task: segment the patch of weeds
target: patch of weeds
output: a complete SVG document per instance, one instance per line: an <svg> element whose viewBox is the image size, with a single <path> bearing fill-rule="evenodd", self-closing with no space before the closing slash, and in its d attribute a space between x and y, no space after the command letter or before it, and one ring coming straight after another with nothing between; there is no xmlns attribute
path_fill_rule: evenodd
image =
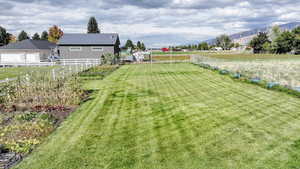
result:
<svg viewBox="0 0 300 169"><path fill-rule="evenodd" d="M272 90L286 93L293 96L300 98L300 92L290 88L287 86L283 86L273 82L268 82L257 77L253 78L249 77L247 77L239 73L230 72L226 70L220 70L220 71L214 67L213 67L208 64L194 64L201 67L202 68L210 70L216 72L218 72L223 75L228 76L233 79L237 81L244 82L251 84L253 84L269 90Z"/></svg>

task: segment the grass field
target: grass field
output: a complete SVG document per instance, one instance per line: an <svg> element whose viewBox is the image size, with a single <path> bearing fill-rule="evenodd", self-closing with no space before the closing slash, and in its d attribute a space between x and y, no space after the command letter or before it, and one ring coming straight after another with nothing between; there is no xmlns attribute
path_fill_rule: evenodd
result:
<svg viewBox="0 0 300 169"><path fill-rule="evenodd" d="M12 78L22 75L26 74L26 72L35 71L45 71L50 70L54 68L55 67L51 66L49 67L12 67L0 68L0 80L2 80L8 78Z"/></svg>
<svg viewBox="0 0 300 169"><path fill-rule="evenodd" d="M202 53L198 53L205 56L208 56L214 58L220 59L235 60L300 60L300 55L296 55L284 54L280 55L272 54L246 54L240 53L242 54L236 53Z"/></svg>
<svg viewBox="0 0 300 169"><path fill-rule="evenodd" d="M230 78L190 64L146 64L144 65L127 65L122 67L103 80L97 80L86 82L85 89L96 90L91 99L83 104L50 138L19 165L14 168L27 169L39 169L43 168L52 169L96 169L197 169L281 169L298 168L300 164L300 100L287 94L267 90L254 85L234 81Z"/></svg>
<svg viewBox="0 0 300 169"><path fill-rule="evenodd" d="M158 61L175 60L179 61L182 60L190 60L190 56L188 55L155 55L151 58L153 58L153 60Z"/></svg>

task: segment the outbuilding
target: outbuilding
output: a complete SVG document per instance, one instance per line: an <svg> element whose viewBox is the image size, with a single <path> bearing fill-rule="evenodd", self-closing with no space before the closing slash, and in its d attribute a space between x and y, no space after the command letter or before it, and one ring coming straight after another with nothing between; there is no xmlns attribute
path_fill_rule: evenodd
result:
<svg viewBox="0 0 300 169"><path fill-rule="evenodd" d="M73 59L99 59L105 54L110 54L119 55L120 51L120 42L118 34L114 33L102 33L98 34L94 33L88 34L82 34L76 33L78 34L64 34L61 38L58 43L60 54L61 59L66 59L64 60Z"/></svg>
<svg viewBox="0 0 300 169"><path fill-rule="evenodd" d="M56 49L56 44L50 42L45 40L35 40L27 39L29 40L24 40L19 42L13 43L11 43L5 46L0 47L0 64L22 64L37 63L45 61L48 61L49 58L54 55L55 47Z"/></svg>

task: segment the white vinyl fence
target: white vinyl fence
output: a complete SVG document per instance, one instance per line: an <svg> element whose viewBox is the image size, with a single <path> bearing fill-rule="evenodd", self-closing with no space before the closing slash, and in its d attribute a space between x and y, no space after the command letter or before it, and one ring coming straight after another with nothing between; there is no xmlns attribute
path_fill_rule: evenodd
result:
<svg viewBox="0 0 300 169"><path fill-rule="evenodd" d="M2 68L4 73L6 68L20 67L24 67L25 66L29 68L32 67L32 68L37 67L48 66L52 66L53 68L54 69L45 70L41 70L29 71L24 74L24 71L21 77L7 78L3 80L0 80L0 85L3 83L9 83L9 82L17 80L19 78L30 78L30 76L36 73L41 73L41 71L44 71L44 73L50 73L52 77L53 81L59 78L65 78L65 77L73 75L86 70L92 67L96 66L101 65L101 60L99 59L67 59L63 60L60 60L56 62L42 62L38 63L22 64L9 64L5 63L5 65L0 65L0 71Z"/></svg>

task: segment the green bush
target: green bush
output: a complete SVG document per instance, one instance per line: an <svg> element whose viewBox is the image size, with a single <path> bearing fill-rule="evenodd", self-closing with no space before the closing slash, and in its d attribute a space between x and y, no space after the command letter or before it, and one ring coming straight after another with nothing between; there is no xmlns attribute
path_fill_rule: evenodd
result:
<svg viewBox="0 0 300 169"><path fill-rule="evenodd" d="M25 112L27 113L23 113L17 116L16 118L20 121L33 121L38 115L38 113L34 112Z"/></svg>

